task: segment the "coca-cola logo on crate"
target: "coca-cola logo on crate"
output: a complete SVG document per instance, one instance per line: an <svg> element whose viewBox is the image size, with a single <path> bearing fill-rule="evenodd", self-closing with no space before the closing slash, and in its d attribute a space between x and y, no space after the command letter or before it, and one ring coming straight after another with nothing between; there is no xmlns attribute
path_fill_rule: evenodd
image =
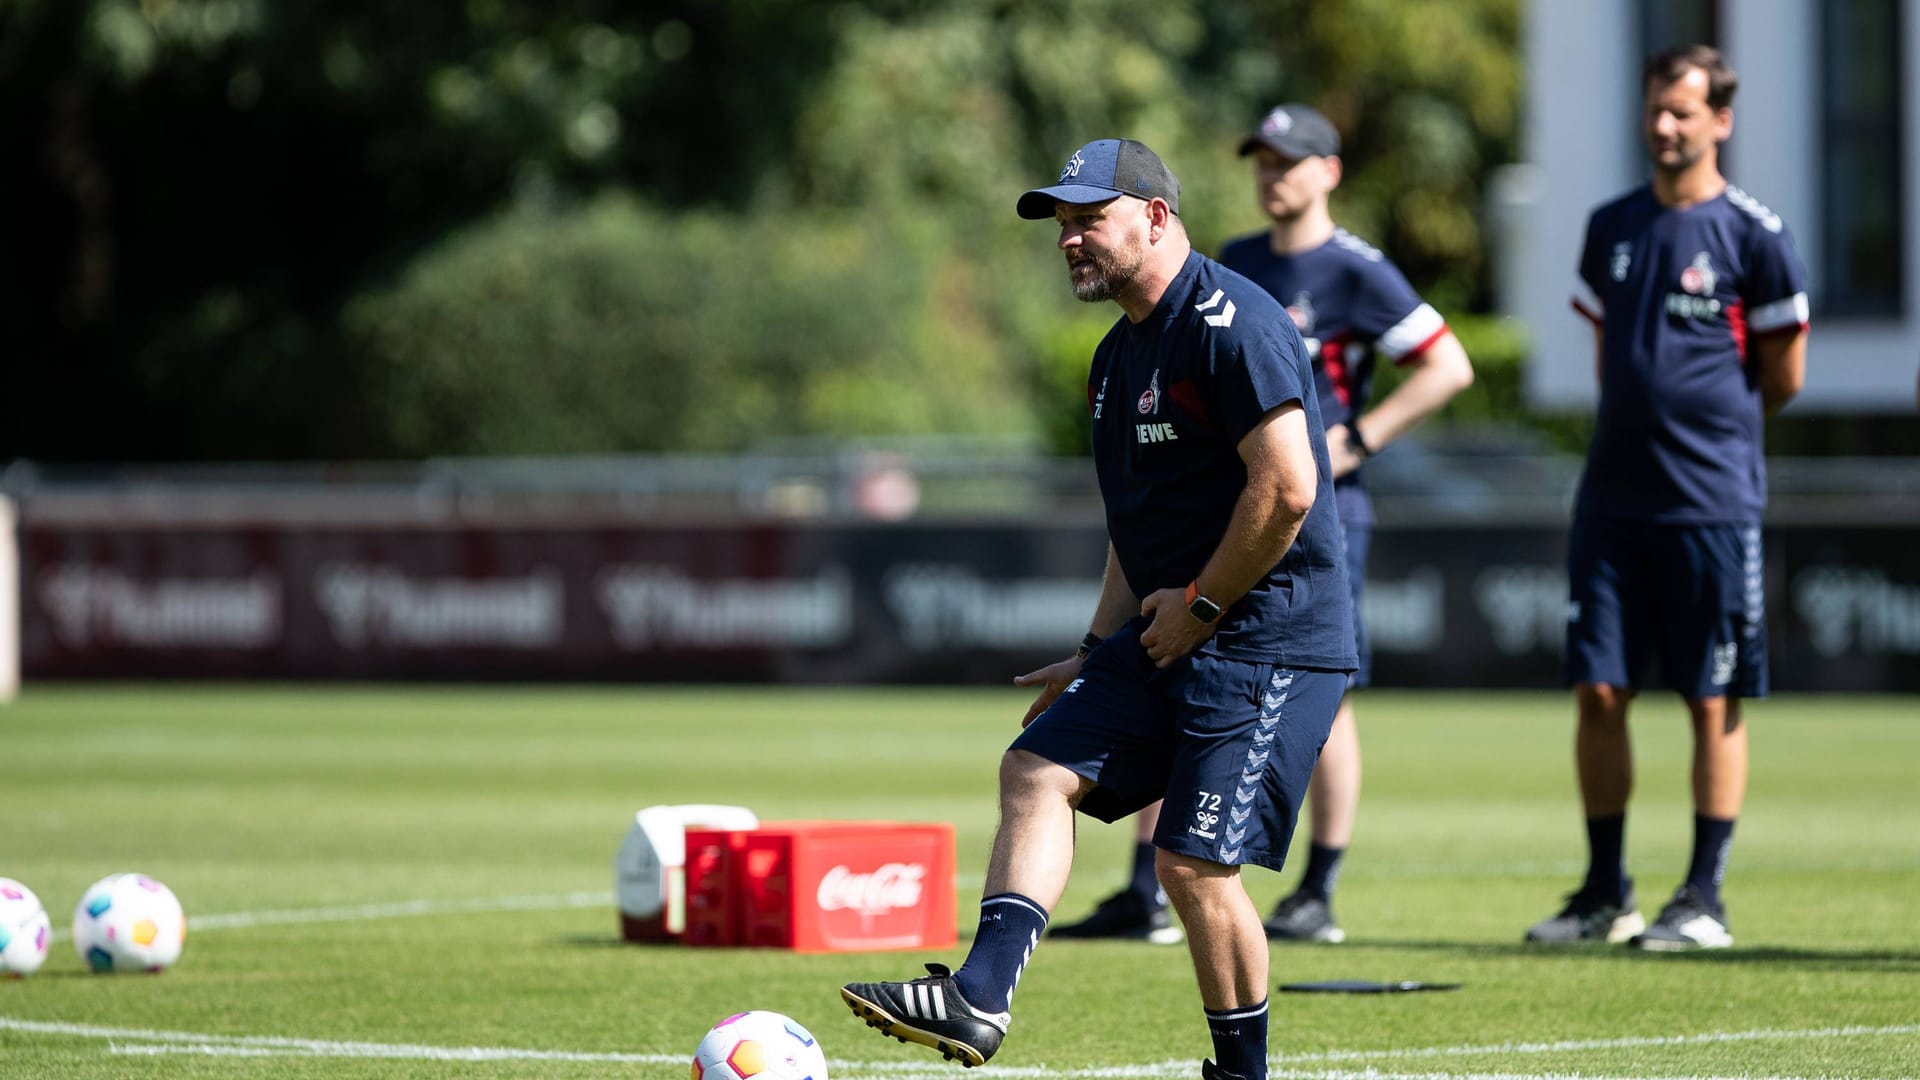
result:
<svg viewBox="0 0 1920 1080"><path fill-rule="evenodd" d="M880 916L898 909L918 908L922 897L922 882L927 872L926 866L918 863L889 862L870 872L855 872L845 864L835 865L823 875L816 891L816 901L820 910L825 912L849 910L866 917Z"/></svg>

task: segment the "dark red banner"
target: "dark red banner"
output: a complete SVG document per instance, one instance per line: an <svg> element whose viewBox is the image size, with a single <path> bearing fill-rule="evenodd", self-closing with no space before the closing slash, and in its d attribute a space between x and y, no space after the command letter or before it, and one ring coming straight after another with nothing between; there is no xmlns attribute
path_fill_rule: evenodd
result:
<svg viewBox="0 0 1920 1080"><path fill-rule="evenodd" d="M694 528L298 526L126 527L35 522L21 526L22 667L25 677L166 677L997 683L1072 651L1097 600L1106 542L1096 525L749 525ZM1557 687L1566 602L1561 529L1477 526L1377 531L1365 608L1379 686ZM1766 574L1775 686L1784 690L1920 691L1920 529L1889 526L1790 527L1768 530Z"/></svg>

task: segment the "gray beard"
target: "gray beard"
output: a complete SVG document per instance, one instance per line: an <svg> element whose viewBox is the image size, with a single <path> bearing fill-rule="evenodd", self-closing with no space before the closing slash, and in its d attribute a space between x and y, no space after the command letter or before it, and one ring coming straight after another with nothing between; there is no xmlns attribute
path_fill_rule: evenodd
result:
<svg viewBox="0 0 1920 1080"><path fill-rule="evenodd" d="M1074 295L1080 301L1091 303L1105 302L1114 298L1116 291L1106 277L1098 276L1084 282L1074 282L1071 287Z"/></svg>
<svg viewBox="0 0 1920 1080"><path fill-rule="evenodd" d="M1084 281L1070 279L1070 286L1074 295L1078 300L1089 303L1097 303L1113 300L1131 281L1138 268L1125 272L1105 260L1096 259L1091 262L1095 272L1094 276Z"/></svg>

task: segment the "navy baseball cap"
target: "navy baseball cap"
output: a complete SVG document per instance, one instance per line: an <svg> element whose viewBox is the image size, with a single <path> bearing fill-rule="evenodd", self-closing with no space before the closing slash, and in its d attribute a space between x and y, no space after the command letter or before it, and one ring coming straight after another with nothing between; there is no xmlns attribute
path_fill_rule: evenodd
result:
<svg viewBox="0 0 1920 1080"><path fill-rule="evenodd" d="M1304 104L1290 103L1275 107L1263 117L1256 131L1246 137L1240 144L1238 154L1244 157L1263 147L1270 149L1289 160L1296 161L1315 156L1338 156L1341 145L1339 132L1323 114Z"/></svg>
<svg viewBox="0 0 1920 1080"><path fill-rule="evenodd" d="M1161 198L1178 214L1179 183L1156 154L1138 140L1098 139L1077 149L1060 172L1056 185L1027 191L1018 199L1017 212L1021 218L1033 220L1052 218L1057 201L1075 204L1100 203L1124 194L1146 200Z"/></svg>

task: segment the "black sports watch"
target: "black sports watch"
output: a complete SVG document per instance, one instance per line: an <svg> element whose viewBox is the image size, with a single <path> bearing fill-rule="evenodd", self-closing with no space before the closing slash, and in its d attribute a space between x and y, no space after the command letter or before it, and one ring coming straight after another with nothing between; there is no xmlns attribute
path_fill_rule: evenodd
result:
<svg viewBox="0 0 1920 1080"><path fill-rule="evenodd" d="M1199 593L1196 579L1187 586L1185 595L1189 612L1195 619L1210 625L1218 621L1222 615L1224 610L1219 604Z"/></svg>
<svg viewBox="0 0 1920 1080"><path fill-rule="evenodd" d="M1341 424L1348 431L1348 445L1355 452L1357 456L1363 460L1372 456L1373 450L1363 437L1357 426L1357 420L1351 419Z"/></svg>

